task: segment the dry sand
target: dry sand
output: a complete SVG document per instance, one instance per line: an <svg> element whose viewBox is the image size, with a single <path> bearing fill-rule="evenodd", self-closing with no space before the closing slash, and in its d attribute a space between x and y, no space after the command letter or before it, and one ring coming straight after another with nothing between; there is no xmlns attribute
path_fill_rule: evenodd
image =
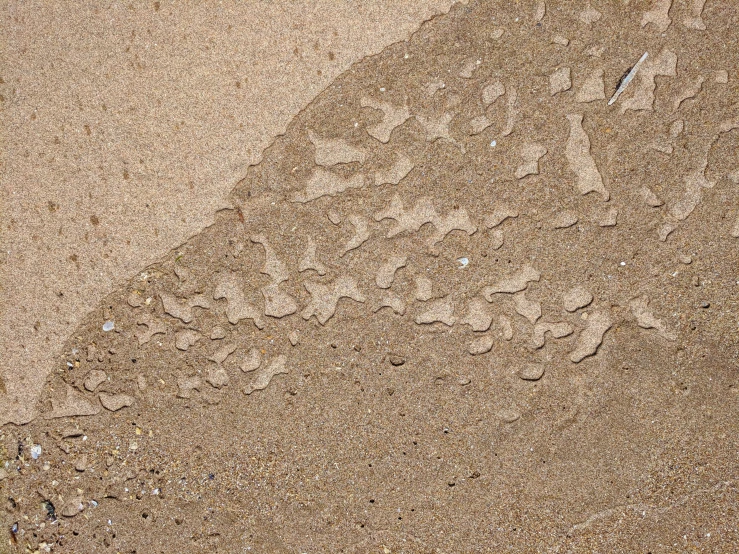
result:
<svg viewBox="0 0 739 554"><path fill-rule="evenodd" d="M3 102L2 273L3 301L0 313L0 370L7 395L0 397L0 422L26 422L33 416L33 403L69 332L100 299L126 278L208 225L248 166L259 161L263 150L305 105L354 62L410 35L424 20L449 9L450 0L329 2L227 2L182 6L165 2L94 4L87 2L3 2Z"/></svg>
<svg viewBox="0 0 739 554"><path fill-rule="evenodd" d="M737 551L737 394L739 390L739 38L739 11L732 2L621 2L470 2L422 25L412 36L358 62L284 112L286 131L257 158L278 125L251 131L234 107L255 85L248 79L225 97L213 43L232 47L233 19L252 26L257 14L209 14L212 29L187 56L141 62L125 46L155 44L144 31L121 33L120 56L130 55L130 76L161 64L137 98L104 111L137 121L114 160L101 152L112 140L80 126L77 146L56 145L52 130L42 151L12 147L6 165L12 209L31 211L67 245L55 268L75 252L55 307L74 300L80 313L60 310L56 336L39 324L33 345L53 362L50 371L19 366L6 372L7 400L21 400L5 418L32 422L3 428L4 525L11 551L98 552L725 552ZM52 267L27 256L49 247L49 232L34 241L31 218L11 215L8 266L50 283ZM199 74L212 92L165 102L156 88L175 74L184 80ZM38 298L24 306L11 303L4 317L15 325L50 307ZM47 168L57 184L31 197L11 187L19 178L42 180ZM68 207L53 198L81 174L94 175L80 198L68 192ZM47 109L52 129L68 129L60 112ZM120 210L106 229L100 205L107 194L109 211ZM313 82L314 65L284 84ZM234 136L252 136L249 153L235 148ZM85 114L71 86L68 110ZM156 113L161 125L147 132L138 130ZM254 87L266 96L281 88L273 83ZM170 203L157 187L166 177ZM16 275L9 283L35 290ZM184 218L173 232L164 222ZM306 23L321 29L319 13ZM264 81L280 71L264 67ZM202 71L185 70L198 59Z"/></svg>

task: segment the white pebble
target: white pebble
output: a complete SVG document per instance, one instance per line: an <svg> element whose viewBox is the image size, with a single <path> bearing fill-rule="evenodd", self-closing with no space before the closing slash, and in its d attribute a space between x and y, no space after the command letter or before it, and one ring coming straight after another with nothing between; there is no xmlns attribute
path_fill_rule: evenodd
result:
<svg viewBox="0 0 739 554"><path fill-rule="evenodd" d="M458 258L457 261L458 262L460 263L460 268L466 268L469 263L469 259L465 257L461 257L463 258Z"/></svg>
<svg viewBox="0 0 739 554"><path fill-rule="evenodd" d="M42 453L42 449L41 445L36 444L32 446L30 450L31 456L34 460L38 459L40 457Z"/></svg>
<svg viewBox="0 0 739 554"><path fill-rule="evenodd" d="M111 331L114 329L114 322L110 320L104 323L102 327L102 330L106 332Z"/></svg>
<svg viewBox="0 0 739 554"><path fill-rule="evenodd" d="M490 145L491 147L495 147L497 145L497 141L496 140L492 140L494 141L491 141Z"/></svg>

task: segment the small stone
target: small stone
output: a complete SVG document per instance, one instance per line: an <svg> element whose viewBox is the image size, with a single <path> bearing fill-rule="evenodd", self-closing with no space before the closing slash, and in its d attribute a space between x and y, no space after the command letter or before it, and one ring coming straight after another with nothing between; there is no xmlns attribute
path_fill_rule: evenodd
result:
<svg viewBox="0 0 739 554"><path fill-rule="evenodd" d="M109 320L110 321L107 321L103 324L102 329L104 332L108 332L113 330L115 325L113 321Z"/></svg>
<svg viewBox="0 0 739 554"><path fill-rule="evenodd" d="M213 340L218 340L222 339L226 337L226 332L224 328L220 326L215 326L211 331L210 338Z"/></svg>
<svg viewBox="0 0 739 554"><path fill-rule="evenodd" d="M403 357L399 355L394 354L390 354L388 358L391 364L392 365L398 367L396 366L401 366L405 364L407 360Z"/></svg>
<svg viewBox="0 0 739 554"><path fill-rule="evenodd" d="M475 339L468 345L468 351L472 356L484 354L488 352L492 349L494 342L493 337L489 335L485 335L476 339Z"/></svg>
<svg viewBox="0 0 739 554"><path fill-rule="evenodd" d="M42 449L41 445L35 444L31 447L30 452L32 459L36 460L40 457L42 453Z"/></svg>
<svg viewBox="0 0 739 554"><path fill-rule="evenodd" d="M299 342L299 335L297 331L293 329L288 335L288 339L290 342L292 346L296 346Z"/></svg>
<svg viewBox="0 0 739 554"><path fill-rule="evenodd" d="M470 385L471 381L469 378L465 377L461 377L458 379L458 383L462 386Z"/></svg>
<svg viewBox="0 0 739 554"><path fill-rule="evenodd" d="M84 381L84 388L90 392L94 392L96 388L106 380L107 376L105 372L101 370L93 370L89 372Z"/></svg>
<svg viewBox="0 0 739 554"><path fill-rule="evenodd" d="M104 408L108 409L110 411L117 411L125 407L128 407L132 405L134 401L133 397L123 394L114 394L100 393L99 397L100 401Z"/></svg>
<svg viewBox="0 0 739 554"><path fill-rule="evenodd" d="M530 363L520 369L517 373L520 378L524 380L532 381L536 381L540 379L543 375L545 371L544 365L539 363Z"/></svg>
<svg viewBox="0 0 739 554"><path fill-rule="evenodd" d="M706 309L710 308L710 303L706 301L701 301L700 303L700 307L704 309Z"/></svg>

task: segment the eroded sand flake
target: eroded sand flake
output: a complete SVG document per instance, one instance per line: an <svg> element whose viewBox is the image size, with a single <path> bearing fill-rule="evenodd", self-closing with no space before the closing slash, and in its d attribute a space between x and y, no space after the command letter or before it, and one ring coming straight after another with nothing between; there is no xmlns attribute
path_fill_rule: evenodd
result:
<svg viewBox="0 0 739 554"><path fill-rule="evenodd" d="M365 178L363 174L357 173L346 179L332 172L320 168L315 170L309 179L304 190L293 194L292 201L300 203L306 203L324 196L335 196L348 190L360 188L365 185Z"/></svg>
<svg viewBox="0 0 739 554"><path fill-rule="evenodd" d="M571 69L568 67L562 67L557 69L551 74L549 79L550 83L550 94L553 96L570 89L572 85L571 76Z"/></svg>
<svg viewBox="0 0 739 554"><path fill-rule="evenodd" d="M495 285L484 287L482 294L488 302L492 302L492 294L502 293L513 294L528 288L528 282L539 281L541 274L531 266L526 265L512 275L499 281Z"/></svg>
<svg viewBox="0 0 739 554"><path fill-rule="evenodd" d="M499 81L495 81L485 86L482 91L482 99L483 103L487 106L494 103L497 99L505 94L505 86Z"/></svg>
<svg viewBox="0 0 739 554"><path fill-rule="evenodd" d="M384 115L383 120L377 124L367 128L367 131L369 135L383 143L387 143L390 139L391 134L394 129L405 122L410 116L410 111L407 106L397 107L385 102L375 101L367 97L363 97L360 102L361 107L369 107L373 109L382 111Z"/></svg>
<svg viewBox="0 0 739 554"><path fill-rule="evenodd" d="M537 301L533 301L526 298L526 291L517 292L513 297L515 311L527 319L532 325L540 318L542 313L541 308L541 304Z"/></svg>
<svg viewBox="0 0 739 554"><path fill-rule="evenodd" d="M636 320L638 326L644 329L655 329L659 335L668 340L673 341L677 340L677 334L673 332L668 331L664 323L659 319L654 316L649 308L649 298L645 295L633 299L628 303L632 314Z"/></svg>
<svg viewBox="0 0 739 554"><path fill-rule="evenodd" d="M591 145L590 140L582 126L583 116L578 114L571 114L566 117L570 123L570 132L566 147L566 157L572 170L577 175L577 187L582 195L592 192L600 193L604 201L608 200L610 196L603 183L602 177L590 152Z"/></svg>
<svg viewBox="0 0 739 554"><path fill-rule="evenodd" d="M587 357L595 354L602 343L605 333L612 327L613 323L611 316L606 311L598 311L591 314L587 320L587 326L580 334L577 341L575 350L570 353L570 360L575 363L578 363Z"/></svg>
<svg viewBox="0 0 739 554"><path fill-rule="evenodd" d="M216 285L213 296L215 300L225 298L227 302L226 314L229 322L234 325L244 319L252 319L257 327L261 329L265 324L261 317L261 313L251 304L247 301L240 278L238 273L234 272L220 273L216 279Z"/></svg>
<svg viewBox="0 0 739 554"><path fill-rule="evenodd" d="M425 307L426 309L417 316L414 321L418 324L428 324L440 322L448 326L453 326L456 321L456 317L454 317L454 305L450 296L430 301Z"/></svg>
<svg viewBox="0 0 739 554"><path fill-rule="evenodd" d="M533 340L533 344L536 349L542 348L546 342L546 333L549 332L553 337L559 339L570 335L575 331L569 323L565 322L547 323L549 322L541 322L534 325Z"/></svg>
<svg viewBox="0 0 739 554"><path fill-rule="evenodd" d="M471 355L475 356L484 354L490 351L494 344L494 338L490 335L484 335L473 340L468 346L468 351Z"/></svg>
<svg viewBox="0 0 739 554"><path fill-rule="evenodd" d="M315 132L309 129L308 134L310 142L315 146L315 163L322 166L331 166L355 162L363 163L366 157L364 151L352 146L345 139L327 139L319 137Z"/></svg>
<svg viewBox="0 0 739 554"><path fill-rule="evenodd" d="M386 184L397 185L413 170L414 165L410 158L402 154L398 154L395 162L389 169L382 171L377 171L375 174L375 186L381 186Z"/></svg>
<svg viewBox="0 0 739 554"><path fill-rule="evenodd" d="M255 391L264 390L271 382L276 375L285 374L290 373L286 366L286 356L282 355L279 355L266 366L258 371L253 381L244 388L244 394L249 395Z"/></svg>
<svg viewBox="0 0 739 554"><path fill-rule="evenodd" d="M585 79L582 85L576 95L575 100L580 103L587 103L599 100L603 100L606 99L604 81L604 70L600 68L591 72Z"/></svg>
<svg viewBox="0 0 739 554"><path fill-rule="evenodd" d="M328 284L312 282L306 282L304 286L311 296L310 302L301 313L302 318L307 320L314 316L322 326L334 315L340 298L349 298L361 303L365 302L365 296L358 290L356 281L353 277L343 276Z"/></svg>
<svg viewBox="0 0 739 554"><path fill-rule="evenodd" d="M378 270L375 280L378 287L384 289L390 288L394 280L396 271L401 268L406 266L407 260L407 256L398 256L394 255L389 257L383 265Z"/></svg>
<svg viewBox="0 0 739 554"><path fill-rule="evenodd" d="M651 57L643 63L639 72L635 78L637 82L633 96L623 101L621 105L621 112L623 113L628 110L653 110L654 98L654 92L656 88L655 78L658 76L676 76L677 56L666 48L661 51L659 55L653 58Z"/></svg>
<svg viewBox="0 0 739 554"><path fill-rule="evenodd" d="M520 150L520 155L523 161L522 165L519 165L515 172L515 176L518 180L529 175L539 175L539 161L543 156L547 154L547 149L541 143L525 143Z"/></svg>
<svg viewBox="0 0 739 554"><path fill-rule="evenodd" d="M659 33L665 32L671 23L669 12L672 5L672 0L653 0L652 8L643 14L641 21L641 26L644 27L651 23Z"/></svg>
<svg viewBox="0 0 739 554"><path fill-rule="evenodd" d="M488 330L492 324L493 316L490 310L489 304L482 299L476 297L471 300L468 305L466 314L460 321L461 324L469 325L472 329L474 331L480 332Z"/></svg>
<svg viewBox="0 0 739 554"><path fill-rule="evenodd" d="M100 402L107 410L115 412L125 407L131 406L134 402L134 398L125 394L116 394L100 393L99 398Z"/></svg>
<svg viewBox="0 0 739 554"><path fill-rule="evenodd" d="M318 262L316 250L317 248L315 241L310 237L308 237L308 244L304 253L299 262L298 269L300 273L310 270L314 270L320 277L326 274L327 270L326 266L319 261Z"/></svg>
<svg viewBox="0 0 739 554"><path fill-rule="evenodd" d="M346 244L341 255L342 257L349 252L359 247L370 238L369 220L365 217L358 214L353 214L348 217L349 221L354 228L354 235Z"/></svg>
<svg viewBox="0 0 739 554"><path fill-rule="evenodd" d="M210 303L204 295L197 295L188 299L181 299L170 293L162 291L159 295L163 305L163 310L168 314L186 323L190 323L193 319L193 307L210 308Z"/></svg>

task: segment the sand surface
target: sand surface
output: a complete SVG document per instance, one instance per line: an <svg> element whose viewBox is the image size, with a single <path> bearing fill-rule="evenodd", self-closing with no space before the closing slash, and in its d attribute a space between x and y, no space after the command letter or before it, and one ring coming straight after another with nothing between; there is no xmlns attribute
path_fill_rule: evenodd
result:
<svg viewBox="0 0 739 554"><path fill-rule="evenodd" d="M739 548L736 463L739 344L739 12L732 2L654 0L641 2L471 2L421 24L448 4L367 6L365 14L330 2L313 9L274 5L173 15L166 4L96 13L8 7L10 73L2 78L6 121L4 264L5 418L2 439L5 538L12 552L729 552Z"/></svg>
<svg viewBox="0 0 739 554"><path fill-rule="evenodd" d="M354 62L410 35L424 20L449 9L451 0L340 2L220 2L217 9L207 5L174 6L167 2L117 3L92 8L89 2L3 2L3 109L2 266L3 303L0 312L0 370L7 396L0 397L0 422L27 422L33 415L33 403L69 332L99 300L139 269L212 223L216 210L228 205L227 194L293 117Z"/></svg>

